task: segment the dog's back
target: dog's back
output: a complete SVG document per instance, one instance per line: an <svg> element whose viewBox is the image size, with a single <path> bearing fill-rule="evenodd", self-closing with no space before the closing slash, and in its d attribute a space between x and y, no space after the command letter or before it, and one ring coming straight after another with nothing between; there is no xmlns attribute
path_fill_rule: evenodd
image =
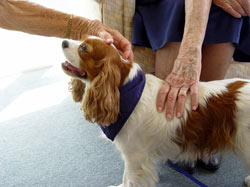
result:
<svg viewBox="0 0 250 187"><path fill-rule="evenodd" d="M188 95L185 107L185 111L182 118L175 118L172 120L167 120L164 112L158 113L156 109L157 93L164 82L152 75L146 75L146 84L142 96L133 113L128 120L116 139L122 149L130 150L130 149L145 151L150 151L153 156L159 156L159 159L195 159L205 152L223 151L229 148L233 148L242 154L245 159L249 158L250 150L246 149L250 147L250 123L248 123L250 116L250 97L250 85L248 80L240 79L231 79L216 81L199 83L199 107L196 111L192 111L190 105L190 98Z"/></svg>

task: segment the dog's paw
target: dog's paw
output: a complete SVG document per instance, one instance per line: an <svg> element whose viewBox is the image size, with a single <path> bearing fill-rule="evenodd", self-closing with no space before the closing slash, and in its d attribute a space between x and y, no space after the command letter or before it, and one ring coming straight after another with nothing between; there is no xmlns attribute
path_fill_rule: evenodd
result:
<svg viewBox="0 0 250 187"><path fill-rule="evenodd" d="M250 174L249 176L245 178L245 183L247 187L250 187Z"/></svg>

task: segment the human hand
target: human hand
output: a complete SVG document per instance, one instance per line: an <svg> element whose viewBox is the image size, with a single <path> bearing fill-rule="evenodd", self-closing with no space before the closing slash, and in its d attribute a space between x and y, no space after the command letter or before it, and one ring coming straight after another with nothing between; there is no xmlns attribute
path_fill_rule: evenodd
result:
<svg viewBox="0 0 250 187"><path fill-rule="evenodd" d="M131 44L119 31L108 28L106 28L106 30L110 35L111 33L112 39L113 37L114 42L113 42L116 47L121 51L123 52L122 57L127 60L132 61L133 61L133 57L134 57L132 49L132 45Z"/></svg>
<svg viewBox="0 0 250 187"><path fill-rule="evenodd" d="M248 0L213 0L213 3L224 10L225 11L230 14L234 17L236 18L240 18L242 16L250 16L250 1Z"/></svg>
<svg viewBox="0 0 250 187"><path fill-rule="evenodd" d="M113 29L108 28L101 23L100 21L96 20L91 20L89 23L89 30L93 36L94 35L101 37L106 43L111 44L113 43L123 54L122 55L123 58L130 61L133 61L133 55L131 43L118 31Z"/></svg>
<svg viewBox="0 0 250 187"><path fill-rule="evenodd" d="M167 77L165 82L161 88L158 93L157 104L157 111L161 113L164 109L165 103L167 104L166 109L166 115L167 119L173 119L174 108L177 101L176 112L176 116L181 117L184 111L184 107L188 91L190 90L191 102L191 106L192 110L196 110L198 106L198 85L201 69L201 55L200 55L192 60L187 60L187 58L176 58L173 69L169 76Z"/></svg>

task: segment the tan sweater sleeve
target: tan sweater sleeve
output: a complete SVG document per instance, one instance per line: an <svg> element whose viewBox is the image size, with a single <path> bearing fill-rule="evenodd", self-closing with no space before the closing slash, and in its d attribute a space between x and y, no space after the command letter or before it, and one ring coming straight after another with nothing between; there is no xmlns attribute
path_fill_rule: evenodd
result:
<svg viewBox="0 0 250 187"><path fill-rule="evenodd" d="M51 9L29 2L22 0L0 0L0 27L5 29L12 30L20 31L32 34L40 35L45 36L50 36L54 37L65 38L67 33L67 28L70 17L70 15L62 12ZM83 34L93 34L91 29L95 29L91 21L87 19L77 16L73 16L71 32L71 39L80 40Z"/></svg>

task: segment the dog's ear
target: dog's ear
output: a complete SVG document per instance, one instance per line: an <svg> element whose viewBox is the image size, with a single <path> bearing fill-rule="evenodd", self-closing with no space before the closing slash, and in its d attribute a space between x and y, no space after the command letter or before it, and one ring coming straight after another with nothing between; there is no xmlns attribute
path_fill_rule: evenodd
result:
<svg viewBox="0 0 250 187"><path fill-rule="evenodd" d="M80 80L73 78L72 78L68 84L69 86L69 91L70 91L72 95L73 101L77 102L81 102L84 94L85 88L85 84Z"/></svg>
<svg viewBox="0 0 250 187"><path fill-rule="evenodd" d="M86 120L95 123L101 124L107 126L116 121L118 116L120 104L119 98L120 99L119 87L121 79L120 70L118 66L111 64L111 60L106 59L101 70L91 83L90 87L87 90L81 108L83 110Z"/></svg>

